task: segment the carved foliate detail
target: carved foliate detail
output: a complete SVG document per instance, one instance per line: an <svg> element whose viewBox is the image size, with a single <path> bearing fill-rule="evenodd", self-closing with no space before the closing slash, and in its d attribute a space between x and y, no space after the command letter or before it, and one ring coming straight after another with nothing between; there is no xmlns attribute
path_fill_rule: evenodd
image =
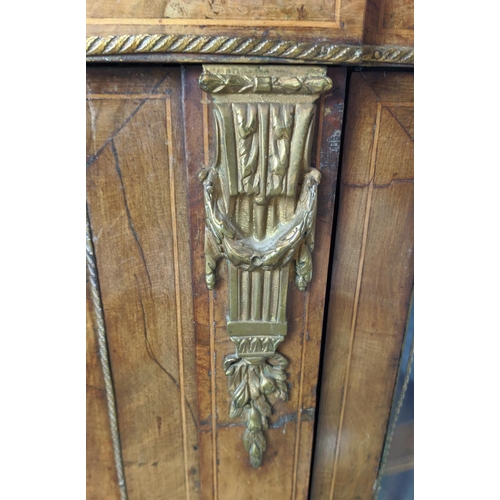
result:
<svg viewBox="0 0 500 500"><path fill-rule="evenodd" d="M213 166L201 170L200 179L203 183L206 217L205 250L207 287L215 288L217 261L223 257L228 260L229 282L229 302L228 333L236 348L236 354L227 357L224 363L232 398L230 417L243 416L247 426L244 436L244 443L254 467L260 466L266 445L263 430L268 427L267 418L271 416L271 403L278 398L286 401L288 396L285 368L289 362L275 350L286 334L286 305L290 267L294 261L295 283L302 292L312 278L312 256L320 172L310 166L310 153L316 108L314 103L320 93L332 88L324 69L316 67L244 66L206 65L200 79L200 88L212 94L215 143Z"/></svg>
<svg viewBox="0 0 500 500"><path fill-rule="evenodd" d="M271 403L278 398L284 401L288 401L288 388L285 382L286 376L284 370L288 363L285 357L280 354L276 353L269 357L259 358L240 358L236 355L227 355L224 361L225 372L228 377L228 386L232 399L229 414L231 418L242 416L247 425L243 438L244 446L249 455L252 466L257 467L261 464L263 454L266 449L266 441L262 430L268 429L268 417L272 415Z"/></svg>
<svg viewBox="0 0 500 500"><path fill-rule="evenodd" d="M284 340L284 336L232 336L231 339L236 346L238 355L243 356L253 356L260 355L258 356L273 355L278 344Z"/></svg>
<svg viewBox="0 0 500 500"><path fill-rule="evenodd" d="M324 76L311 76L307 75L295 76L278 76L256 75L234 74L219 74L205 71L200 78L200 85L203 90L209 93L266 93L289 94L318 94L326 90L331 87L331 82L329 78Z"/></svg>

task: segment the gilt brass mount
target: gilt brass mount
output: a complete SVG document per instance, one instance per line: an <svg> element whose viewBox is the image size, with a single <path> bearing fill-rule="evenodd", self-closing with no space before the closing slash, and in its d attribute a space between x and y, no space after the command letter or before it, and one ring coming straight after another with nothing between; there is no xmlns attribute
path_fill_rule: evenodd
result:
<svg viewBox="0 0 500 500"><path fill-rule="evenodd" d="M231 396L230 417L243 416L247 426L242 440L254 467L261 465L266 442L263 432L268 426L272 403L278 398L287 401L288 397L285 369L289 361L275 350L287 333L286 309L289 275L294 272L296 285L303 292L312 277L312 262L318 186L321 174L309 164L317 97L333 86L324 69L319 67L219 65L204 65L199 84L204 91L212 95L214 122L215 147L213 164L199 174L203 184L206 215L205 248L207 286L211 289L215 288L217 261L223 257L228 260L229 282L229 306L227 332L236 347L236 353L225 358L224 367Z"/></svg>

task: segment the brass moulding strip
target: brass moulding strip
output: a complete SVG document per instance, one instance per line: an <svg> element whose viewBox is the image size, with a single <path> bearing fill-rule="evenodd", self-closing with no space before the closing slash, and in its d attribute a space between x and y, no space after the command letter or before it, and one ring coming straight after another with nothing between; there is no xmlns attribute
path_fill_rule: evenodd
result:
<svg viewBox="0 0 500 500"><path fill-rule="evenodd" d="M111 371L108 349L106 329L99 285L98 275L91 230L88 214L87 212L86 227L86 253L87 267L90 284L90 288L96 323L96 333L98 344L99 357L105 386L105 391L114 457L118 484L120 495L120 500L127 500L127 493L121 447L115 395Z"/></svg>
<svg viewBox="0 0 500 500"><path fill-rule="evenodd" d="M414 47L358 45L320 42L315 43L263 38L235 37L216 35L141 34L137 35L115 35L86 37L86 55L89 60L96 61L103 55L107 62L112 62L116 56L131 56L161 54L177 54L199 56L228 56L246 58L266 58L281 59L285 61L360 65L364 63L382 63L414 65ZM195 56L191 62L198 62Z"/></svg>
<svg viewBox="0 0 500 500"><path fill-rule="evenodd" d="M391 63L409 65L414 65L414 47L386 46L373 46L367 45L363 47L363 51L362 62L371 63Z"/></svg>
<svg viewBox="0 0 500 500"><path fill-rule="evenodd" d="M212 166L202 169L199 177L203 185L206 221L205 238L206 280L209 290L216 287L217 262L224 257L229 269L227 334L235 345L236 353L225 357L224 366L231 398L229 413L230 418L242 417L246 423L243 441L253 467L261 466L266 446L265 431L272 413L272 405L278 399L289 400L285 369L289 361L275 350L287 335L286 307L290 273L301 292L311 280L318 187L321 177L320 172L309 165L317 98L332 87L332 82L326 75L326 69L315 66L234 66L213 64L204 66L199 81L201 89L211 94L215 143Z"/></svg>
<svg viewBox="0 0 500 500"><path fill-rule="evenodd" d="M286 335L287 327L287 323L256 321L228 321L227 326L227 334L230 336L263 335L268 335L272 336L277 335Z"/></svg>

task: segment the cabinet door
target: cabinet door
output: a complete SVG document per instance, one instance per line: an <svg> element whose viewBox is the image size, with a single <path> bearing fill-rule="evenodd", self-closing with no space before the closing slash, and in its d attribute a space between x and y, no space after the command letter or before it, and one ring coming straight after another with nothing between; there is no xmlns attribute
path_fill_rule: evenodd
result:
<svg viewBox="0 0 500 500"><path fill-rule="evenodd" d="M106 339L113 385L107 395L109 405L102 410L110 413L111 432L119 438L121 455L116 456L116 468L123 479L122 498L136 499L195 498L199 489L199 480L193 312L191 285L186 187L183 144L181 71L179 67L166 68L89 68L87 84L87 109L88 115L87 204L98 282L93 294L99 294L102 307L101 333ZM91 485L92 498L102 498L102 485ZM98 432L97 428L89 427L89 433ZM101 362L107 356L101 348Z"/></svg>
<svg viewBox="0 0 500 500"><path fill-rule="evenodd" d="M400 72L363 72L353 74L350 83L343 159L341 168L338 218L332 270L324 353L320 402L311 498L337 500L372 499L384 441L413 285L413 74Z"/></svg>
<svg viewBox="0 0 500 500"><path fill-rule="evenodd" d="M327 69L333 87L318 97L311 119L311 132L303 153L287 151L287 116L295 116L293 134L302 126L297 118L306 108L294 108L293 95L285 101L292 111L258 111L259 122L279 135L274 146L257 142L267 166L287 155L307 160L322 174L316 197L317 209L312 256L313 276L305 291L299 290L291 273L284 278L286 305L282 305L288 329L278 351L289 361L284 371L289 400L272 400L272 414L266 417L266 448L260 464L252 466L242 438L249 424L240 418L230 418L232 400L223 359L236 351L227 334L231 279L229 264L219 261L214 290L209 290L206 282L207 266L205 240L206 214L204 186L198 177L226 151L216 146L221 126L235 129L243 142L252 126L251 109L224 122L213 121L214 97L200 88L201 65L182 67L89 67L87 83L88 138L87 147L90 294L93 299L90 315L96 326L88 330L91 346L99 334L105 341L98 344L100 366L94 357L90 370L109 369L112 385L102 392L99 406L92 397L87 401L95 417L89 424L89 468L93 471L100 452L103 459L115 458L115 470L99 476L88 475L89 498L185 499L307 499L309 488L319 362L343 114L346 70L342 68ZM268 81L251 76L260 93ZM299 81L288 80L294 93ZM101 451L92 447L98 439ZM106 488L115 495L103 496Z"/></svg>

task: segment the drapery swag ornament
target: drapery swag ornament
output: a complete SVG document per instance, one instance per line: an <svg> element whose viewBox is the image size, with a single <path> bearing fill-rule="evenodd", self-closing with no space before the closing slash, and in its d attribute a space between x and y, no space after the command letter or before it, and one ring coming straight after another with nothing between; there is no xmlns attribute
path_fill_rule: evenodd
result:
<svg viewBox="0 0 500 500"><path fill-rule="evenodd" d="M224 364L231 400L229 414L231 418L242 416L247 426L242 437L253 468L261 465L266 442L263 432L268 426L272 403L278 398L287 401L288 397L285 369L289 361L275 350L287 333L286 306L289 276L294 261L295 284L303 292L312 277L312 262L318 186L321 174L309 165L317 97L333 86L324 68L314 67L221 65L204 65L199 81L200 87L212 96L214 121L215 147L213 165L201 171L200 178L203 183L206 218L205 242L206 280L209 290L215 287L217 261L224 256L228 261L229 301L227 332L236 347L236 353L225 357Z"/></svg>

